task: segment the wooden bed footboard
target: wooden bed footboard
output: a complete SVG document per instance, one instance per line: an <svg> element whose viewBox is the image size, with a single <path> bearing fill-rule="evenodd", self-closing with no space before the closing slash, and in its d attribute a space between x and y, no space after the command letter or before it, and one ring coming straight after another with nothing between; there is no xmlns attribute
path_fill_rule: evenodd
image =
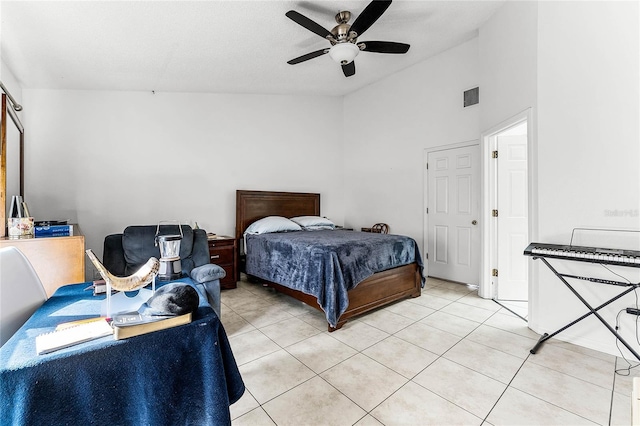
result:
<svg viewBox="0 0 640 426"><path fill-rule="evenodd" d="M328 331L331 332L341 328L346 323L348 319L355 316L389 304L399 300L411 297L419 297L421 293L421 278L418 265L414 263L377 273L363 281L353 289L348 291L349 305L347 309L339 318L335 328L328 324ZM301 301L312 307L324 312L317 302L316 297L278 284L261 280L267 285L282 293Z"/></svg>

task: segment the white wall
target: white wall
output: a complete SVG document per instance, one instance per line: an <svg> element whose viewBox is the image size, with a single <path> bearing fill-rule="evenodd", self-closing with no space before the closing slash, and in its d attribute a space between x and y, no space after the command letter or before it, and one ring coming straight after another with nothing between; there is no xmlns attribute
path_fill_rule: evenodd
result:
<svg viewBox="0 0 640 426"><path fill-rule="evenodd" d="M5 207L5 216L10 208L12 196L20 194L20 133L17 127L9 116L7 111L7 117L6 136L8 141L6 151L6 162L7 166L6 173L6 180ZM0 59L0 80L18 104L22 104L22 88L15 76L11 70L4 61ZM15 113L22 124L24 125L23 112L20 111ZM7 110L11 108L9 99L7 97ZM1 225L5 227L6 223Z"/></svg>
<svg viewBox="0 0 640 426"><path fill-rule="evenodd" d="M347 96L344 100L345 118L344 127L345 223L357 229L381 222L389 224L392 232L412 236L423 250L424 149L477 139L479 135L479 106L463 108L463 91L478 86L478 41L474 39ZM482 104L482 88L479 96Z"/></svg>
<svg viewBox="0 0 640 426"><path fill-rule="evenodd" d="M2 58L0 56L0 79L16 101L20 104L22 101L22 88L16 77L12 71Z"/></svg>
<svg viewBox="0 0 640 426"><path fill-rule="evenodd" d="M640 123L639 9L638 2L608 2L541 2L539 6L538 47L538 141L539 236L541 241L564 244L569 242L572 229L578 227L628 229L640 230ZM537 282L540 312L537 316L540 330L553 331L586 311L585 307L543 267ZM618 353L613 336L592 316L557 337L611 353ZM578 285L591 303L603 302L621 289L603 285L583 283ZM608 272L603 268L566 262L561 268L582 275L595 275L623 281L621 277ZM620 309L636 305L637 300L633 293L600 312L613 324ZM636 336L635 318L623 312L621 316L621 333L640 351ZM590 245L617 247L621 243L600 233ZM618 273L634 282L640 281L640 272L631 268L612 268Z"/></svg>
<svg viewBox="0 0 640 426"><path fill-rule="evenodd" d="M240 189L321 192L322 213L341 223L343 219L343 174L340 160L341 140L334 127L324 124L341 122L342 104L341 98L130 92L23 90L28 123L26 159L26 198L36 219L67 219L79 224L86 237L86 246L101 255L104 236L120 231L129 224L154 224L161 220L180 220L195 223L211 232L233 235L235 230L235 190Z"/></svg>
<svg viewBox="0 0 640 426"><path fill-rule="evenodd" d="M519 1L515 2L507 2L479 29L480 85L480 131L485 131L529 108L536 109L537 84L537 27L538 3L530 1Z"/></svg>

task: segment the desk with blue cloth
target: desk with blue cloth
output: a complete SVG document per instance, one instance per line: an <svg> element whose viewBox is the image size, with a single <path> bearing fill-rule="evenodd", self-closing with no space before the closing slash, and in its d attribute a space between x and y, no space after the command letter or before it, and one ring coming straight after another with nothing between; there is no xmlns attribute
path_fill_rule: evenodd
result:
<svg viewBox="0 0 640 426"><path fill-rule="evenodd" d="M83 290L90 284L84 283L61 287L34 314L15 335L0 348L0 425L52 425L69 424L102 425L208 425L231 424L229 406L241 397L245 388L223 327L216 314L201 295L200 304L191 323L123 340L116 340L109 336L43 355L36 355L35 340L37 335L53 331L60 323L99 316L101 304L105 296L93 296L92 292Z"/></svg>

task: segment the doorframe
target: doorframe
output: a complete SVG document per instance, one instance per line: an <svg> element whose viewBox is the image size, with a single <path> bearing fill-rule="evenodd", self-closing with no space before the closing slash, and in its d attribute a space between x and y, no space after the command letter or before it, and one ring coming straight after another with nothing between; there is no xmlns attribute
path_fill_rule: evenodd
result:
<svg viewBox="0 0 640 426"><path fill-rule="evenodd" d="M427 213L429 198L428 189L429 187L427 163L429 154L435 152L472 146L479 146L480 155L482 156L482 147L479 139L475 139L467 141L444 145L440 145L433 147L423 149L423 163L425 166L423 169L423 198L423 242L422 253L425 272L425 277L429 277L428 264L429 233L429 228L428 213ZM482 232L480 232L480 244L482 248ZM482 200L480 200L480 209L482 205ZM480 174L482 174L482 167L480 170ZM482 188L482 179L481 181L481 190Z"/></svg>
<svg viewBox="0 0 640 426"><path fill-rule="evenodd" d="M478 293L480 297L489 299L494 297L496 289L492 279L491 272L497 263L496 230L495 220L492 220L491 210L496 208L496 190L495 183L496 163L491 161L491 153L497 143L496 137L506 130L527 121L528 216L528 232L530 241L536 241L538 236L538 224L537 159L536 128L533 109L529 108L523 111L481 133L481 186L482 190L481 203L481 269ZM538 297L532 285L537 280L537 269L530 261L528 271L528 292L529 322L533 320L533 315L536 311Z"/></svg>

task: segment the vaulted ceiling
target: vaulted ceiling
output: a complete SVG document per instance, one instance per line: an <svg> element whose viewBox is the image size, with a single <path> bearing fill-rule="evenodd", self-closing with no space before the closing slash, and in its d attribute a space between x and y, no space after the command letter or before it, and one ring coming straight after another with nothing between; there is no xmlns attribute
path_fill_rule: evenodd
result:
<svg viewBox="0 0 640 426"><path fill-rule="evenodd" d="M2 58L24 88L99 90L119 90L318 95L341 96L375 82L476 36L478 29L505 1L431 1L427 0L395 1L358 41L377 40L401 42L412 45L407 54L401 55L361 52L355 61L357 74L346 79L339 65L326 55L295 65L286 64L288 60L330 46L328 41L302 27L285 16L287 10L295 10L329 30L336 25L334 15L341 10L352 11L351 23L370 2L353 0L335 1L234 1L4 1L0 2L0 46Z"/></svg>

